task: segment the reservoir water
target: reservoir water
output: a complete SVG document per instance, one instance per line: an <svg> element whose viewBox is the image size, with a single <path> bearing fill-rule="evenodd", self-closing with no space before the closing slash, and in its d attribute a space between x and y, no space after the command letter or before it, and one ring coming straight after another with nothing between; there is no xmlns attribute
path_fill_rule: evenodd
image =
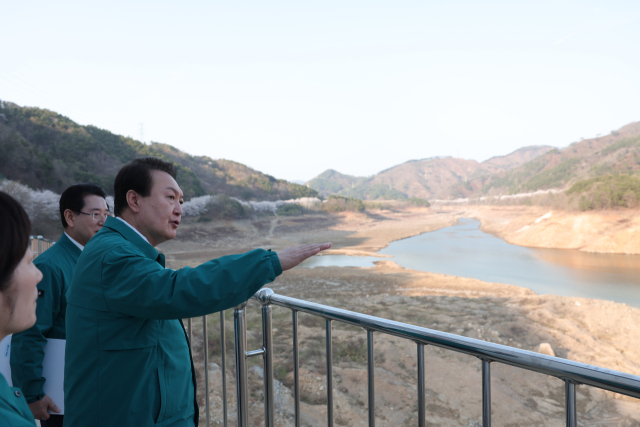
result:
<svg viewBox="0 0 640 427"><path fill-rule="evenodd" d="M594 254L571 250L528 248L510 244L501 239L481 231L479 221L471 219L462 219L453 226L394 242L379 252L392 258L333 256L313 257L302 265L307 267L326 266L347 266L370 267L374 262L389 259L408 269L479 279L488 282L496 282L526 287L539 294L551 294L601 299L625 303L640 308L640 255Z"/></svg>

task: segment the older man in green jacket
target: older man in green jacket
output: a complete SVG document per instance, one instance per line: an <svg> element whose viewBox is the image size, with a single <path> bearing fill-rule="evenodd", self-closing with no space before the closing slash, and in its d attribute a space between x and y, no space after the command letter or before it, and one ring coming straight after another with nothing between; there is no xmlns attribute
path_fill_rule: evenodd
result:
<svg viewBox="0 0 640 427"><path fill-rule="evenodd" d="M65 427L93 426L198 426L199 416L195 393L196 381L186 334L180 319L200 316L232 307L248 299L265 284L273 280L284 271L331 245L306 245L284 249L279 254L261 249L212 260L195 268L173 270L164 268L164 258L154 247L175 237L181 218L182 193L175 179L175 170L172 165L156 158L136 159L121 169L115 181L115 211L117 218L109 218L102 229L91 241L80 256L72 285L68 293L67 326L67 345L65 367Z"/></svg>
<svg viewBox="0 0 640 427"><path fill-rule="evenodd" d="M91 184L77 184L69 187L62 193L59 204L60 218L64 231L56 244L36 258L34 263L43 274L43 280L38 284L37 315L36 324L29 329L13 335L11 346L11 364L13 385L22 389L34 417L40 421L43 427L53 427L62 426L62 415L54 415L59 411L57 405L63 402L55 402L43 392L46 379L43 375L44 348L48 339L65 339L66 299L65 295L71 283L77 261L84 246L102 227L109 211L105 200L106 194L101 187Z"/></svg>

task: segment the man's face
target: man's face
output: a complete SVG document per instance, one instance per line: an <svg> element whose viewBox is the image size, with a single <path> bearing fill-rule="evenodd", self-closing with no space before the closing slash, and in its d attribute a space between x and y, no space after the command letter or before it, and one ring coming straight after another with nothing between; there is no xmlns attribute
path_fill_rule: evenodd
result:
<svg viewBox="0 0 640 427"><path fill-rule="evenodd" d="M105 199L96 195L88 195L84 197L84 206L80 213L74 213L72 226L74 239L84 247L92 237L101 229L105 222L108 211ZM91 215L97 214L95 220Z"/></svg>
<svg viewBox="0 0 640 427"><path fill-rule="evenodd" d="M151 245L155 246L165 241L175 238L177 229L181 221L183 197L183 193L174 178L167 173L155 170L151 172L152 174L152 187L150 197L143 197L139 199L139 203L140 209L139 214L140 222L137 223L144 229Z"/></svg>

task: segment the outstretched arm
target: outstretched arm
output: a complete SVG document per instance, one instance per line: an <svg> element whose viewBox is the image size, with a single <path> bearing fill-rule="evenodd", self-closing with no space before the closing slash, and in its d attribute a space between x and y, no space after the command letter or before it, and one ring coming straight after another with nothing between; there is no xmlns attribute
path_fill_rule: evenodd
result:
<svg viewBox="0 0 640 427"><path fill-rule="evenodd" d="M322 244L307 244L298 246L288 247L277 253L283 271L288 270L298 265L308 258L319 253L319 252L330 248L332 244L330 243L324 243Z"/></svg>

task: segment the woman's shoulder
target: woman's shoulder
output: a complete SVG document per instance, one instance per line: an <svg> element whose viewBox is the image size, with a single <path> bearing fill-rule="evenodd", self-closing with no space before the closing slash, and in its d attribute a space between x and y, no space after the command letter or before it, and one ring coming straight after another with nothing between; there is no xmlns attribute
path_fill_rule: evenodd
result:
<svg viewBox="0 0 640 427"><path fill-rule="evenodd" d="M14 426L18 427L27 426L32 427L36 425L33 416L23 395L20 388L10 387L1 373L0 375L0 418L3 422L3 425Z"/></svg>

